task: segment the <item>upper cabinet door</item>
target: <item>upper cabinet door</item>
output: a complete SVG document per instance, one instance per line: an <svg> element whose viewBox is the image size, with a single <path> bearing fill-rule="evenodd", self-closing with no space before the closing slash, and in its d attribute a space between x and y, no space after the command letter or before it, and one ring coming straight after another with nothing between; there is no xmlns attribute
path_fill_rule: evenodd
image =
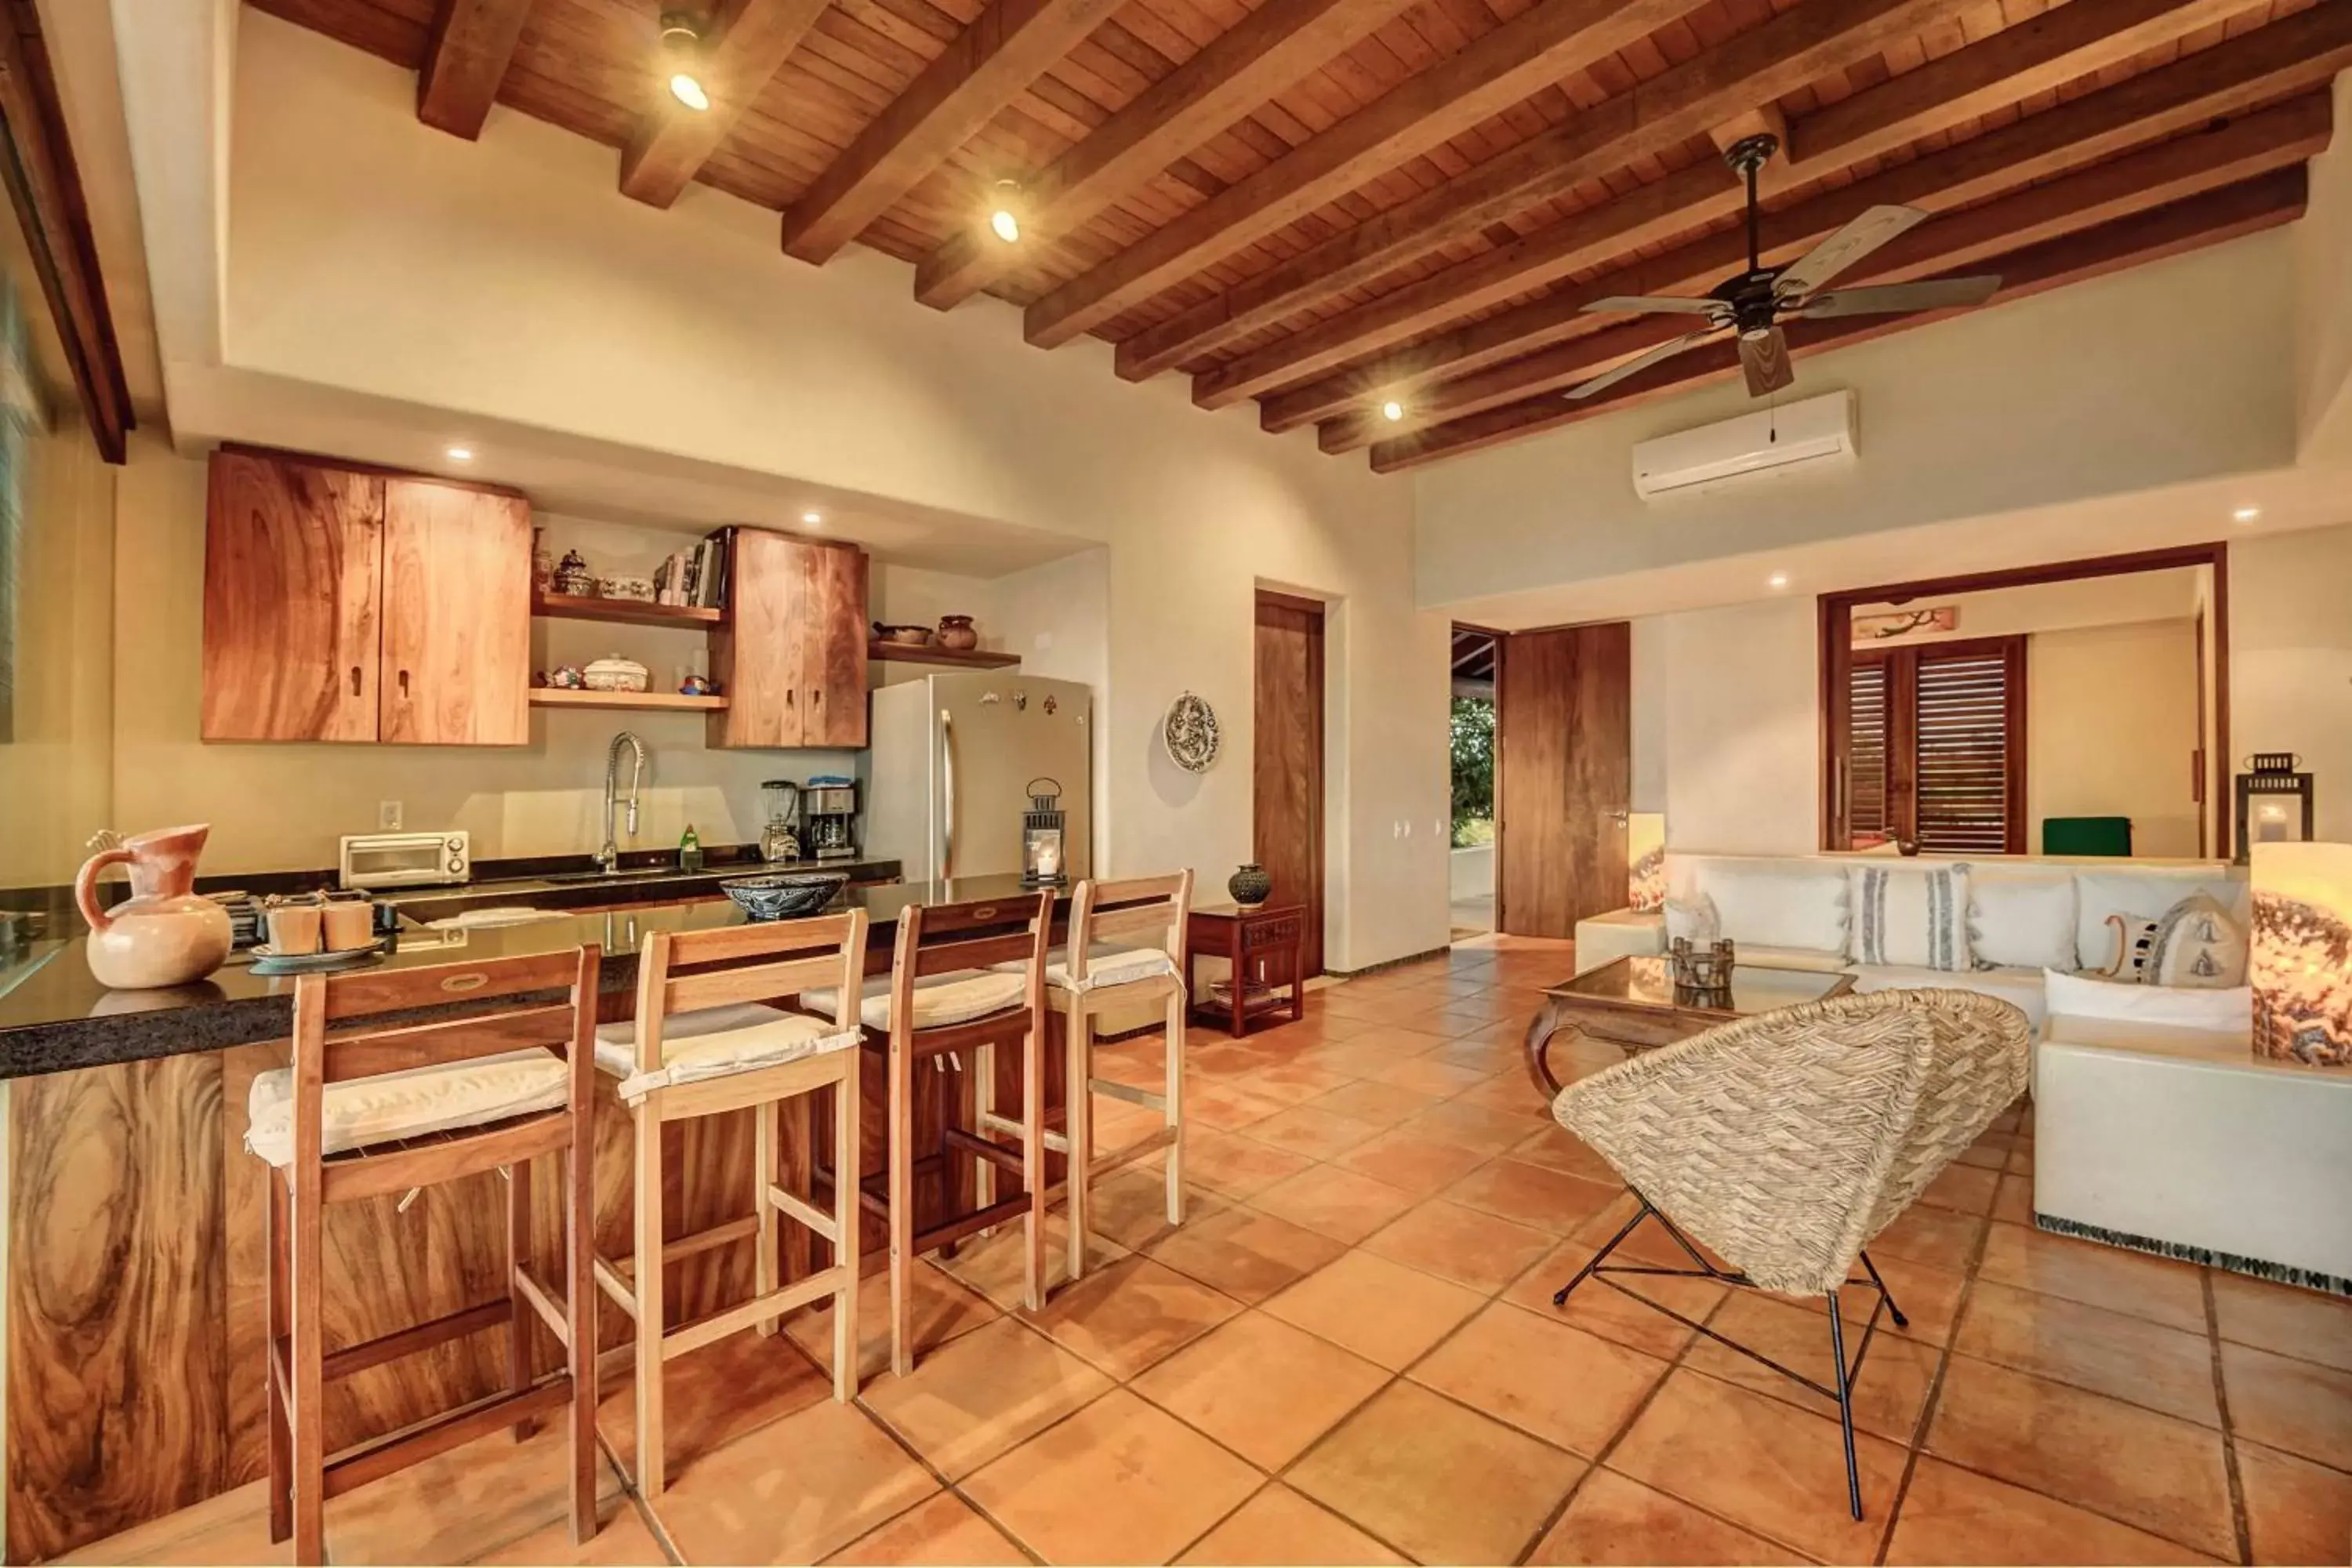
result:
<svg viewBox="0 0 2352 1568"><path fill-rule="evenodd" d="M381 740L431 744L522 744L529 740L528 689L530 614L530 510L526 499L423 480L390 479L384 485Z"/></svg>
<svg viewBox="0 0 2352 1568"><path fill-rule="evenodd" d="M205 582L202 736L217 741L372 741L378 737L379 561L386 482L380 478L268 457L216 451L210 462Z"/></svg>
<svg viewBox="0 0 2352 1568"><path fill-rule="evenodd" d="M735 747L793 747L805 744L806 651L811 635L811 579L806 558L813 547L782 534L751 528L735 529L725 618L710 637L713 672L730 706L710 717L708 731L710 744Z"/></svg>
<svg viewBox="0 0 2352 1568"><path fill-rule="evenodd" d="M837 546L802 545L806 556L808 630L803 643L803 745L861 749L868 743L867 674L868 625L866 615L867 559L861 550Z"/></svg>

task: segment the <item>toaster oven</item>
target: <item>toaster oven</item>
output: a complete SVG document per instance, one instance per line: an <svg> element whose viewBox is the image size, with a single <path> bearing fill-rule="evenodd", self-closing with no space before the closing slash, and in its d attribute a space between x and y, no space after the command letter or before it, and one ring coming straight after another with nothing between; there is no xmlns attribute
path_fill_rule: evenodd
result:
<svg viewBox="0 0 2352 1568"><path fill-rule="evenodd" d="M344 889L367 889L457 883L470 879L469 834L458 830L446 832L405 832L345 836L340 839L339 883Z"/></svg>

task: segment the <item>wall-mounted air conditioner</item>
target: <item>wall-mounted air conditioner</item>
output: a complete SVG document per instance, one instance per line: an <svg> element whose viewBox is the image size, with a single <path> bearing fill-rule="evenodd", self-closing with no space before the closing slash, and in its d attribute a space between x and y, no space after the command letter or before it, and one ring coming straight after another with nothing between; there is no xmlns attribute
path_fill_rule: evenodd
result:
<svg viewBox="0 0 2352 1568"><path fill-rule="evenodd" d="M1718 486L1733 480L1852 461L1857 452L1855 395L1848 389L1639 443L1633 449L1633 474L1635 491L1645 499Z"/></svg>

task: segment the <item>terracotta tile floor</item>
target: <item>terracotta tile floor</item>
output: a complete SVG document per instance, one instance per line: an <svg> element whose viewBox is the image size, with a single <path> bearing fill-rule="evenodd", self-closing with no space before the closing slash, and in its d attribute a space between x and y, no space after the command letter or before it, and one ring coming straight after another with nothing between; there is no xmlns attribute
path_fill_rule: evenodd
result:
<svg viewBox="0 0 2352 1568"><path fill-rule="evenodd" d="M1365 1563L2344 1563L2352 1545L2352 1303L2036 1232L2017 1222L2030 1195L2031 1129L2010 1115L1873 1249L1913 1326L1874 1342L1855 1395L1866 1521L1847 1518L1834 1406L1609 1290L1589 1286L1559 1310L1549 1295L1631 1212L1609 1168L1550 1121L1517 1063L1517 1022L1568 963L1558 945L1490 939L1443 960L1313 992L1306 1021L1235 1042L1204 1030L1188 1043L1194 1126L1187 1224L1166 1226L1156 1162L1103 1183L1088 1277L1034 1315L1019 1311L1013 1231L920 1270L917 1319L930 1346L909 1378L887 1377L879 1289L867 1290L863 1396L847 1409L826 1398L830 1329L812 1314L772 1340L737 1335L672 1368L672 1489L648 1506L604 1468L604 1531L575 1555L561 1524L561 1440L491 1438L329 1505L330 1552L337 1562L658 1562ZM274 1562L252 1486L85 1551L89 1562ZM1820 1376L1829 1365L1822 1305L1672 1282L1659 1296ZM1106 1077L1156 1082L1162 1048L1155 1037L1105 1049ZM605 1392L607 1436L628 1452L626 1384ZM1630 1245L1651 1262L1676 1263L1671 1244L1645 1230ZM1570 1041L1574 1071L1598 1070L1615 1057Z"/></svg>

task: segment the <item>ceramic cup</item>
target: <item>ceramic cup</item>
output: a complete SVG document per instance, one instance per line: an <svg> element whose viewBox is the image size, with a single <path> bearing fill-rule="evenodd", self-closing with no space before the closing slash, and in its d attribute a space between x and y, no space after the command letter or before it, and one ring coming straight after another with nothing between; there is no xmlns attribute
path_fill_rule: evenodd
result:
<svg viewBox="0 0 2352 1568"><path fill-rule="evenodd" d="M277 905L268 910L269 944L275 952L281 955L313 953L320 951L322 931L322 910L316 904Z"/></svg>
<svg viewBox="0 0 2352 1568"><path fill-rule="evenodd" d="M346 900L327 903L322 909L324 946L327 951L342 952L367 947L374 942L373 905L367 902Z"/></svg>

